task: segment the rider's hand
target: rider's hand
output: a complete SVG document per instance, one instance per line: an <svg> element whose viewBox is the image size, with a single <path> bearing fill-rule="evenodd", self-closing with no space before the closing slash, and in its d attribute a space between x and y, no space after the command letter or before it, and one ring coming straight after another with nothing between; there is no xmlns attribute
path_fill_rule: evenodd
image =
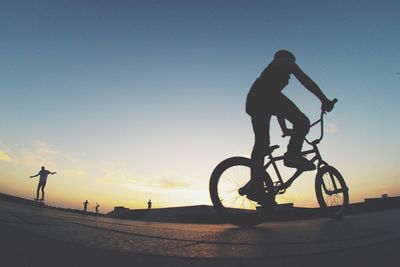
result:
<svg viewBox="0 0 400 267"><path fill-rule="evenodd" d="M337 101L336 99L332 100L327 99L322 103L321 110L324 112L329 112L333 109L335 104Z"/></svg>

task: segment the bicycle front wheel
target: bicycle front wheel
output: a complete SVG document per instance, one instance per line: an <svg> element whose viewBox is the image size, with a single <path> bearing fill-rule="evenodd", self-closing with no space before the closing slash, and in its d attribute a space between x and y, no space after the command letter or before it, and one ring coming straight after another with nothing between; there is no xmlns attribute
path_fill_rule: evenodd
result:
<svg viewBox="0 0 400 267"><path fill-rule="evenodd" d="M318 172L316 176L315 185L316 196L319 204L324 213L329 217L334 219L338 219L344 216L347 207L349 203L349 199L348 188L342 176L338 170L331 166L323 166Z"/></svg>
<svg viewBox="0 0 400 267"><path fill-rule="evenodd" d="M257 209L257 203L250 200L238 190L245 186L250 181L251 173L251 160L244 157L232 157L221 162L214 170L211 176L209 187L211 200L218 214L220 214L229 223L242 227L251 227L261 223L263 220L262 212Z"/></svg>

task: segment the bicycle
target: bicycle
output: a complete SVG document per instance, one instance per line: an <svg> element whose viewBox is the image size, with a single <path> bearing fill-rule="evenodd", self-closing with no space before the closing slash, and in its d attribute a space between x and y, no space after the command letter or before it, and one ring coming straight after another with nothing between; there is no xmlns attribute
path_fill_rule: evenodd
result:
<svg viewBox="0 0 400 267"><path fill-rule="evenodd" d="M271 212L271 207L264 207L258 206L256 202L249 200L244 194L243 189L250 180L250 176L252 164L251 159L244 157L237 156L226 159L217 165L213 171L210 180L209 186L210 194L213 205L217 212L224 218L226 222L242 227L252 227L264 221L267 214ZM317 164L317 172L315 178L315 187L316 197L321 210L326 216L334 219L338 219L344 216L347 207L349 203L349 197L348 188L343 177L338 170L323 160L321 155L317 146L323 138L324 134L324 112L321 112L320 119L310 125L310 128L320 123L321 127L321 136L313 141L305 140L313 148L302 152L302 156L314 154L310 161ZM279 148L278 144L267 148L265 155L270 160L264 165L265 173L272 166L277 178L277 181L268 182L267 180L270 175L266 175L264 181L264 187L267 192L277 195L284 194L291 185L304 171L299 169L288 179L284 181L276 163L283 160L283 156L274 157L272 154L275 149Z"/></svg>

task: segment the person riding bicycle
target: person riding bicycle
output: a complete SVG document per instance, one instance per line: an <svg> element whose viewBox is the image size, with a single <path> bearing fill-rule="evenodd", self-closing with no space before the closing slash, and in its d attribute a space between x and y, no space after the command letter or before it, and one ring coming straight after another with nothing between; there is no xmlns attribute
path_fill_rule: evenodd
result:
<svg viewBox="0 0 400 267"><path fill-rule="evenodd" d="M291 137L284 158L284 166L300 169L304 171L315 169L315 165L301 155L301 151L304 139L310 128L310 120L298 108L294 103L281 92L287 84L288 84L291 73L299 80L301 84L318 98L322 104L321 108L323 112L328 112L332 110L334 105L334 101L328 99L315 82L304 73L299 66L295 63L296 59L292 53L286 50L280 50L275 53L274 58L253 84L247 96L246 103L246 112L250 116L255 137L255 141L251 156L253 165L251 172L251 180L248 185L247 198L261 204L270 203L275 203L275 196L274 192L270 192L266 193L263 185L264 175L270 176L264 171L264 158L268 150L270 143L269 128L270 120L273 115L277 116L284 135L290 135ZM267 189L272 188L272 179L266 176L268 184ZM292 123L293 129L287 129L285 119Z"/></svg>

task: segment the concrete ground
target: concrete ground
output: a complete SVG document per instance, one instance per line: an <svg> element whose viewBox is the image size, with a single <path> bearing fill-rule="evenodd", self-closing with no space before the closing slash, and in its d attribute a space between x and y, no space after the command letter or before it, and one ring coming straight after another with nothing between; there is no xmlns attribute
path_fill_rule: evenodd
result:
<svg viewBox="0 0 400 267"><path fill-rule="evenodd" d="M180 224L130 221L76 214L50 209L0 201L0 266L137 266L141 265L156 266L310 266L378 266L391 264L397 267L400 260L400 209L395 210L350 216L338 221L327 219L265 223L252 229L242 229L229 225Z"/></svg>

